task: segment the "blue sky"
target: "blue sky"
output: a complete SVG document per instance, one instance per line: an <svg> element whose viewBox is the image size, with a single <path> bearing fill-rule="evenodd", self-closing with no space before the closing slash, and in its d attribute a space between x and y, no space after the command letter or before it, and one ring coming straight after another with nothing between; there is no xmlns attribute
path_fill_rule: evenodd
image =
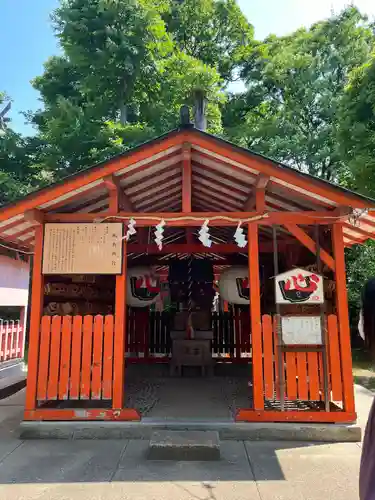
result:
<svg viewBox="0 0 375 500"><path fill-rule="evenodd" d="M13 106L10 114L13 128L21 132L27 132L28 128L24 124L24 119L20 112L39 108L38 95L31 87L30 80L43 72L43 62L50 56L57 53L58 49L49 19L49 15L58 4L59 0L0 0L0 21L1 25L0 36L1 58L0 81L0 90L5 90L13 100ZM375 0L358 0L351 2L344 0L238 0L239 5L255 28L256 37L260 39L271 33L279 35L286 34L293 31L302 25L308 26L320 19L328 17L332 11L338 12L348 4L353 3L370 16L375 17Z"/></svg>

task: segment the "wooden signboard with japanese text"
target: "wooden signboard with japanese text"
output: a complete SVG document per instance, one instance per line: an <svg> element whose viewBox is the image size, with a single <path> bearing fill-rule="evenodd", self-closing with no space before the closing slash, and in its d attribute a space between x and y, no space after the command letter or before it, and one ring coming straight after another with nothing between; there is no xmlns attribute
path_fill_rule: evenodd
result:
<svg viewBox="0 0 375 500"><path fill-rule="evenodd" d="M42 270L43 274L64 274L68 275L75 274L121 274L122 270L123 227L122 223L50 223L45 225L43 257L43 265Z"/></svg>

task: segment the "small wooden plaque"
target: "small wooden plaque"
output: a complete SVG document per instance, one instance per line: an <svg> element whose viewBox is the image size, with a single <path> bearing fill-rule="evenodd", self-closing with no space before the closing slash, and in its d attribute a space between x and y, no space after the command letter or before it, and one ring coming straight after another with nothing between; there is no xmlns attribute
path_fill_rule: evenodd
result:
<svg viewBox="0 0 375 500"><path fill-rule="evenodd" d="M51 223L45 225L43 257L43 265L42 270L43 274L121 274L122 270L123 227L122 223L91 223L87 224L81 223Z"/></svg>
<svg viewBox="0 0 375 500"><path fill-rule="evenodd" d="M281 330L283 343L287 345L322 345L322 335L321 318L318 316L285 316L281 318Z"/></svg>

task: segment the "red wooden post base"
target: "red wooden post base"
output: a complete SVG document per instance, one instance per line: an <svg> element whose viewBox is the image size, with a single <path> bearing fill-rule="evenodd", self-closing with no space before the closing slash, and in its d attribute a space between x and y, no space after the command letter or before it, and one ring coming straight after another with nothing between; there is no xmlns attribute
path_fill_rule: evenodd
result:
<svg viewBox="0 0 375 500"><path fill-rule="evenodd" d="M124 409L120 410L108 409L37 409L35 410L26 410L24 413L24 420L33 421L67 421L71 420L80 421L92 420L101 421L140 421L141 419L140 415L136 409Z"/></svg>

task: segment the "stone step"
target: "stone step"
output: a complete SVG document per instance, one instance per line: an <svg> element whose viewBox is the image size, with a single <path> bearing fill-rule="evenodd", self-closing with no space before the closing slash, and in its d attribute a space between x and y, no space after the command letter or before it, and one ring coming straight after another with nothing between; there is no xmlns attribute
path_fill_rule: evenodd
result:
<svg viewBox="0 0 375 500"><path fill-rule="evenodd" d="M218 433L221 440L255 440L329 442L361 442L361 427L356 424L334 424L304 423L290 422L278 423L256 422L248 423L225 421L226 422L207 420L209 421L180 420L176 419L168 420L157 420L145 418L138 422L114 421L27 421L21 422L20 435L22 439L140 439L149 440L154 432L169 431L198 431L202 432L213 431Z"/></svg>
<svg viewBox="0 0 375 500"><path fill-rule="evenodd" d="M153 460L193 461L212 461L220 459L220 444L218 431L186 431L160 430L153 432L149 444L148 459Z"/></svg>

